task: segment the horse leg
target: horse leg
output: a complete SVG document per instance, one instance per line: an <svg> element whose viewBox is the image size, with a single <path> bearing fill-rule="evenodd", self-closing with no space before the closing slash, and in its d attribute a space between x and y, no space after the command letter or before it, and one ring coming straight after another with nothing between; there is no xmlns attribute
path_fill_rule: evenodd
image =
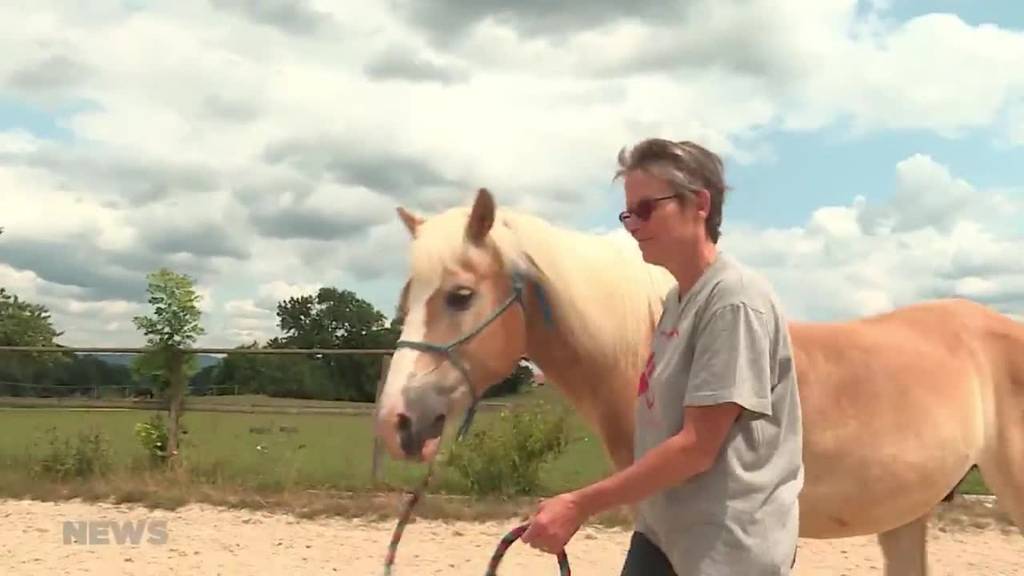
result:
<svg viewBox="0 0 1024 576"><path fill-rule="evenodd" d="M981 451L978 466L987 485L997 497L1000 507L1007 512L1014 523L1024 534L1024 324L1012 324L1012 337L1007 337L1005 376L994 380L991 415L993 419L988 424L987 442Z"/></svg>
<svg viewBox="0 0 1024 576"><path fill-rule="evenodd" d="M995 495L1001 509L1005 510L1020 530L1024 533L1024 409L1022 407L1016 421L1004 418L999 425L1000 429L998 433L999 444L984 452L979 464L982 476L986 484Z"/></svg>
<svg viewBox="0 0 1024 576"><path fill-rule="evenodd" d="M884 563L883 573L887 576L927 576L928 571L926 545L928 516L924 516L916 520L878 535L878 540L881 547Z"/></svg>

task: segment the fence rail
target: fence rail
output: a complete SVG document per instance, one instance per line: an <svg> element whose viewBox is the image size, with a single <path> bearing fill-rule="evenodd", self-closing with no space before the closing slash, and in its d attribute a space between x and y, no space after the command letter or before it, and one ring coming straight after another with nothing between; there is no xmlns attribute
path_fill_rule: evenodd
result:
<svg viewBox="0 0 1024 576"><path fill-rule="evenodd" d="M181 348L182 353L197 354L311 354L334 355L385 355L389 356L394 353L394 349L347 349L313 348L307 349L285 348L232 348L210 347ZM41 352L88 353L144 353L158 350L152 347L70 347L0 346L0 351Z"/></svg>

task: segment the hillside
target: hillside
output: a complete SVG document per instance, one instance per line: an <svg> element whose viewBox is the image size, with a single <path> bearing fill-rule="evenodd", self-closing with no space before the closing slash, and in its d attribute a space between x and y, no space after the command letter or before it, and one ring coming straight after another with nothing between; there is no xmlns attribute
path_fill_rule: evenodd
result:
<svg viewBox="0 0 1024 576"><path fill-rule="evenodd" d="M113 365L130 367L132 361L136 354L89 353L81 353L82 356L91 356ZM197 354L200 369L219 364L221 361L221 357L207 354Z"/></svg>

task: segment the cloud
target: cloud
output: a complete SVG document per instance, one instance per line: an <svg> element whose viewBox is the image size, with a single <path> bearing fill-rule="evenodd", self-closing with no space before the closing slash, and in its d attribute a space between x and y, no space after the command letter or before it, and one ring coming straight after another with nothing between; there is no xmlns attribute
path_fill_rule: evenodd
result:
<svg viewBox="0 0 1024 576"><path fill-rule="evenodd" d="M1018 255L1024 254L1024 231L1014 228L1024 210L1024 195L1004 198L950 175L948 168L919 153L896 165L896 193L886 201L870 204L862 196L847 206L819 207L803 226L786 229L752 227L739 223L730 225L727 217L721 246L766 274L774 283L792 317L809 320L852 318L881 312L926 299L954 297L972 298L1007 314L1024 314L1024 263ZM1004 211L991 211L988 206L999 204ZM884 220L888 225L875 225Z"/></svg>
<svg viewBox="0 0 1024 576"><path fill-rule="evenodd" d="M63 93L82 83L87 77L89 73L88 67L84 65L73 57L62 53L49 53L41 56L36 60L12 71L7 78L6 84L23 94L36 95L48 95L54 93Z"/></svg>
<svg viewBox="0 0 1024 576"><path fill-rule="evenodd" d="M952 177L947 168L938 164L926 155L918 154L901 161L896 167L896 194L889 202L876 208L869 208L860 214L860 225L869 229L884 227L896 232L910 231L929 226L947 234L966 214L975 213L991 208L991 200L978 194L967 182Z"/></svg>
<svg viewBox="0 0 1024 576"><path fill-rule="evenodd" d="M401 15L439 41L447 37L458 36L483 23L494 23L509 27L526 36L561 36L603 25L621 18L635 18L652 19L677 17L683 14L682 8L648 0L640 0L630 3L603 0L551 3L540 1L529 1L509 3L498 0L484 0L476 2L462 2L454 0L431 0L427 1L401 0L395 4Z"/></svg>
<svg viewBox="0 0 1024 576"><path fill-rule="evenodd" d="M256 23L273 27L287 33L297 35L314 33L318 31L330 14L312 8L306 0L210 0L212 5L219 9L236 13Z"/></svg>
<svg viewBox="0 0 1024 576"><path fill-rule="evenodd" d="M266 237L281 239L303 239L323 241L357 238L366 233L368 229L393 214L393 204L382 195L361 187L341 186L326 184L314 188L300 185L298 189L273 189L269 187L247 188L239 193L248 210L248 218L256 229Z"/></svg>
<svg viewBox="0 0 1024 576"><path fill-rule="evenodd" d="M721 152L729 161L752 164L771 157L776 131L839 126L846 135L906 128L953 138L980 127L1004 131L991 138L1006 146L1024 142L1021 31L970 25L948 14L891 22L885 2L868 9L852 0L824 0L794 8L771 2L611 3L376 3L351 10L326 3L187 0L173 3L0 6L0 98L60 115L61 139L0 128L0 172L3 279L52 304L60 325L103 343L138 343L125 305L145 305L145 274L163 265L195 276L203 292L209 343L241 342L275 333L273 310L282 295L326 285L349 287L391 312L409 240L394 215L396 204L428 213L467 202L478 187L490 187L501 202L574 227L597 211L606 216L617 149L650 134L685 134ZM1018 190L983 188L959 178L937 161L923 155L907 157L896 169L897 192L891 198L824 207L797 229L732 228L726 238L753 260L769 267L806 314L817 317L878 309L932 294L971 293L1010 309L1016 305L1021 207Z"/></svg>
<svg viewBox="0 0 1024 576"><path fill-rule="evenodd" d="M213 191L218 184L215 171L211 168L195 162L158 158L127 150L107 149L95 145L79 146L73 144L35 143L29 146L11 147L5 151L0 148L0 165L33 168L46 173L56 180L55 184L65 189L74 189L96 196L106 196L111 202L133 204L155 202L180 193L200 193Z"/></svg>
<svg viewBox="0 0 1024 576"><path fill-rule="evenodd" d="M442 84L451 84L467 81L469 72L459 64L447 64L431 57L425 57L409 46L390 46L369 60L363 69L370 78L385 80L404 80L416 82L438 82Z"/></svg>
<svg viewBox="0 0 1024 576"><path fill-rule="evenodd" d="M547 78L570 77L629 85L634 79L659 77L683 86L712 77L716 82L747 83L744 95L761 94L770 102L771 116L746 126L780 125L789 129L810 130L836 124L861 132L895 129L924 129L951 137L994 122L1024 99L1024 69L1015 64L1024 60L1024 32L989 24L971 25L952 13L927 14L904 21L892 20L886 1L863 6L853 0L825 0L808 4L790 5L764 0L701 0L680 4L569 3L556 8L533 2L497 6L492 3L408 2L399 5L408 22L426 32L437 48L480 67ZM1019 122L1012 122L1006 137L1019 142Z"/></svg>
<svg viewBox="0 0 1024 576"><path fill-rule="evenodd" d="M125 342L122 335L135 330L130 318L145 311L142 304L113 297L90 298L79 288L49 282L31 271L20 270L0 261L0 284L24 300L46 306L50 312L56 329L63 334L57 339L61 344L75 346L115 345Z"/></svg>
<svg viewBox="0 0 1024 576"><path fill-rule="evenodd" d="M425 188L453 186L457 183L448 178L426 160L418 158L398 145L390 148L368 148L365 143L342 137L320 136L280 141L268 146L263 156L270 165L286 165L302 173L310 180L329 178L338 184L361 186L397 198L409 198Z"/></svg>
<svg viewBox="0 0 1024 576"><path fill-rule="evenodd" d="M276 311L276 307L278 303L293 297L298 297L308 295L315 295L323 285L317 284L293 284L279 280L274 280L260 286L258 290L258 300L252 304L263 310Z"/></svg>

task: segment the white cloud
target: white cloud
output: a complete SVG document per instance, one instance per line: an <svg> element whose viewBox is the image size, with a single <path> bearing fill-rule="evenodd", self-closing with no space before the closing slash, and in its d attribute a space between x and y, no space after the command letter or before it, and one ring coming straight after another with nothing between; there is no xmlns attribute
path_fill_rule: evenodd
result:
<svg viewBox="0 0 1024 576"><path fill-rule="evenodd" d="M970 26L954 17L933 15L898 24L886 20L888 2L875 0L867 12L853 0L824 0L795 7L774 2L694 2L678 14L650 1L629 8L637 17L625 21L623 3L599 2L558 9L556 27L531 4L507 6L503 17L473 20L481 5L433 4L427 23L443 32L450 17L460 25L450 34L432 34L385 3L367 4L354 19L347 7L298 2L268 8L245 2L190 0L128 9L123 3L0 5L0 93L49 113L74 136L70 141L41 139L22 130L0 132L0 227L0 281L50 305L70 341L118 344L139 343L130 315L145 307L144 274L164 264L197 277L210 333L202 342L230 345L276 334L274 308L279 301L329 285L349 286L390 313L409 238L393 214L396 204L431 212L466 200L478 186L491 187L502 201L572 225L574 210L602 205L618 148L647 135L681 135L707 143L732 161L754 163L773 155L767 130L782 126L810 128L838 122L860 130L919 128L949 136L976 126L996 126L1006 144L1024 141L1024 34L991 26ZM908 158L897 167L898 193L891 201L822 208L803 227L781 230L733 230L728 236L751 259L771 267L794 294L816 285L826 297L807 299L810 315L881 309L926 293L961 290L999 301L1014 298L1021 208L1011 191L979 190L923 155Z"/></svg>
<svg viewBox="0 0 1024 576"><path fill-rule="evenodd" d="M1024 313L1024 231L1011 232L1018 221L1016 215L1024 206L1024 197L1013 200L1003 197L1001 204L1014 210L992 212L990 194L950 175L946 167L923 155L914 155L896 165L896 194L884 203L870 204L860 197L848 206L823 207L815 211L804 226L785 230L754 228L726 223L722 246L769 275L794 318L821 320L848 318L880 312L925 299L960 296L978 300L1008 314ZM894 225L874 226L883 218Z"/></svg>
<svg viewBox="0 0 1024 576"><path fill-rule="evenodd" d="M0 262L0 285L23 300L46 306L50 313L56 330L64 333L58 340L63 345L100 346L114 346L126 344L122 334L136 330L131 321L133 316L147 313L143 306L137 302L114 299L84 299L80 289L47 282L31 271L19 270Z"/></svg>
<svg viewBox="0 0 1024 576"><path fill-rule="evenodd" d="M322 286L319 284L291 284L287 282L278 280L274 280L260 286L257 293L260 299L253 305L265 310L275 310L277 302L291 298L307 295L314 295Z"/></svg>

